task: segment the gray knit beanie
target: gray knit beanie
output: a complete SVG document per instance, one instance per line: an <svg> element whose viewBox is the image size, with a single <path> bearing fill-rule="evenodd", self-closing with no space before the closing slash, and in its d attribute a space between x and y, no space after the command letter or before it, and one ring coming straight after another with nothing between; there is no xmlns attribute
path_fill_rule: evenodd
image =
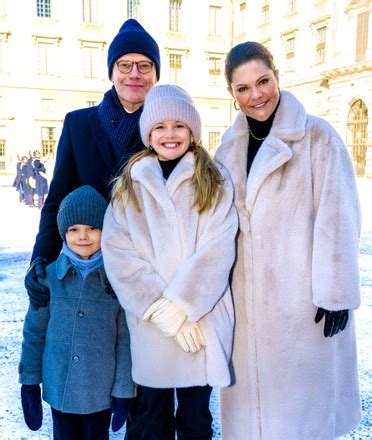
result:
<svg viewBox="0 0 372 440"><path fill-rule="evenodd" d="M107 202L101 194L96 191L93 187L87 185L78 188L67 195L61 202L57 216L57 223L60 236L64 241L67 229L72 225L79 224L91 226L101 230L103 226L103 221L107 206Z"/></svg>
<svg viewBox="0 0 372 440"><path fill-rule="evenodd" d="M201 119L199 114L190 95L185 90L177 85L158 85L152 88L146 96L142 113L139 122L142 141L146 147L150 147L150 135L151 131L155 125L163 121L171 120L175 120L183 122L190 128L195 142L199 143L201 139Z"/></svg>

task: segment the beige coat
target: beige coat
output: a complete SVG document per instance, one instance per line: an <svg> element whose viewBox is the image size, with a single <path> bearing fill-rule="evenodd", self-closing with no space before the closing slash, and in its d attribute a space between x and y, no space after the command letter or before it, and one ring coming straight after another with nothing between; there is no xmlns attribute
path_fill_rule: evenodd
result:
<svg viewBox="0 0 372 440"><path fill-rule="evenodd" d="M333 310L358 308L360 302L358 260L358 247L360 232L359 204L352 165L346 148L334 129L325 120L307 115L303 107L291 93L283 92L270 134L262 144L253 163L247 180L246 166L247 162L248 134L246 116L240 112L233 124L224 135L216 156L229 170L233 181L240 224L237 262L233 274L232 289L236 315L236 326L233 349L234 385L222 391L221 402L223 440L330 440L348 431L359 422L361 417L358 383L355 332L352 312L346 330L331 338L323 336L324 321L318 324L313 323L317 307Z"/></svg>
<svg viewBox="0 0 372 440"><path fill-rule="evenodd" d="M127 315L127 321L131 339L131 346L133 379L137 384L158 388L186 387L199 385L228 386L231 380L228 366L231 354L234 319L232 302L228 279L235 256L235 241L238 225L237 215L233 202L233 188L226 169L220 167L225 178L221 200L207 212L199 215L193 206L193 191L191 184L194 160L192 153L187 153L165 182L157 158L147 157L134 164L131 178L143 212L138 213L130 203L124 210L121 202L108 207L104 222L102 238L102 251L107 275ZM141 319L148 307L163 295L172 300L187 313L189 320L199 322L206 339L206 348L196 353L185 353L173 338L166 337L151 323Z"/></svg>

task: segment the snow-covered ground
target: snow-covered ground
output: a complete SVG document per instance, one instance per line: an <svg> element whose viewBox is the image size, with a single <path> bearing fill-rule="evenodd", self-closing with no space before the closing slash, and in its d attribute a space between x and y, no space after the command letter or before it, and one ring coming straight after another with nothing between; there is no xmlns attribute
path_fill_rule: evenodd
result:
<svg viewBox="0 0 372 440"><path fill-rule="evenodd" d="M17 365L19 359L23 320L28 304L27 296L23 284L23 279L30 258L30 254L38 228L39 212L37 208L30 208L18 202L18 195L11 186L12 176L0 176L0 201L2 208L0 218L0 296L1 300L0 317L0 352L1 356L0 369L0 440L52 439L51 419L48 406L44 404L44 422L42 427L36 434L27 429L23 421L20 399L20 388L17 375ZM363 219L363 231L361 244L360 261L362 280L362 306L356 312L361 392L363 412L363 421L355 430L342 438L358 440L372 439L371 425L372 389L371 379L372 325L371 315L372 301L372 180L358 179L358 186L362 205ZM214 417L214 439L220 439L218 407L218 400L214 392L212 399L211 406ZM112 433L109 439L123 439L123 429L116 433ZM315 439L298 439L302 440L317 440Z"/></svg>

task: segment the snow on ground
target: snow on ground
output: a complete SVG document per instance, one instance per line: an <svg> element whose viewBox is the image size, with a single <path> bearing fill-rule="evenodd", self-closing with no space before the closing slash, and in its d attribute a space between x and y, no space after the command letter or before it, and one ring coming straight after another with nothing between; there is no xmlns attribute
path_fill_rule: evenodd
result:
<svg viewBox="0 0 372 440"><path fill-rule="evenodd" d="M46 440L52 438L52 427L49 406L44 404L44 422L42 428L33 434L24 424L20 400L20 386L18 382L17 366L20 352L23 320L28 304L27 296L23 284L23 279L28 266L31 251L38 228L39 212L37 208L30 208L18 202L18 195L11 186L13 176L0 176L0 201L2 208L0 219L0 296L1 300L0 315L0 352L1 356L0 369L0 440ZM372 325L371 315L372 305L372 205L370 201L372 194L372 180L358 179L358 186L362 205L363 221L363 231L361 244L360 259L362 282L362 306L356 312L361 394L362 398L363 421L355 430L344 436L343 440L357 440L372 439L371 425L372 389L371 379ZM220 439L218 404L217 394L213 392L211 404L214 420L214 439ZM124 428L118 432L109 434L111 440L123 439ZM298 439L302 440L316 440L314 439Z"/></svg>

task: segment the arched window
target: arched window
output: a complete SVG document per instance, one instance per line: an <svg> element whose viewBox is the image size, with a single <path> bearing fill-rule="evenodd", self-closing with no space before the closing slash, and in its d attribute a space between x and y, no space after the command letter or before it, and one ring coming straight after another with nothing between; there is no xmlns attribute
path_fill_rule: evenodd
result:
<svg viewBox="0 0 372 440"><path fill-rule="evenodd" d="M364 102L359 99L352 104L350 108L347 125L348 133L347 140L348 146L351 152L354 165L357 176L364 176L366 164L367 140L368 110Z"/></svg>

